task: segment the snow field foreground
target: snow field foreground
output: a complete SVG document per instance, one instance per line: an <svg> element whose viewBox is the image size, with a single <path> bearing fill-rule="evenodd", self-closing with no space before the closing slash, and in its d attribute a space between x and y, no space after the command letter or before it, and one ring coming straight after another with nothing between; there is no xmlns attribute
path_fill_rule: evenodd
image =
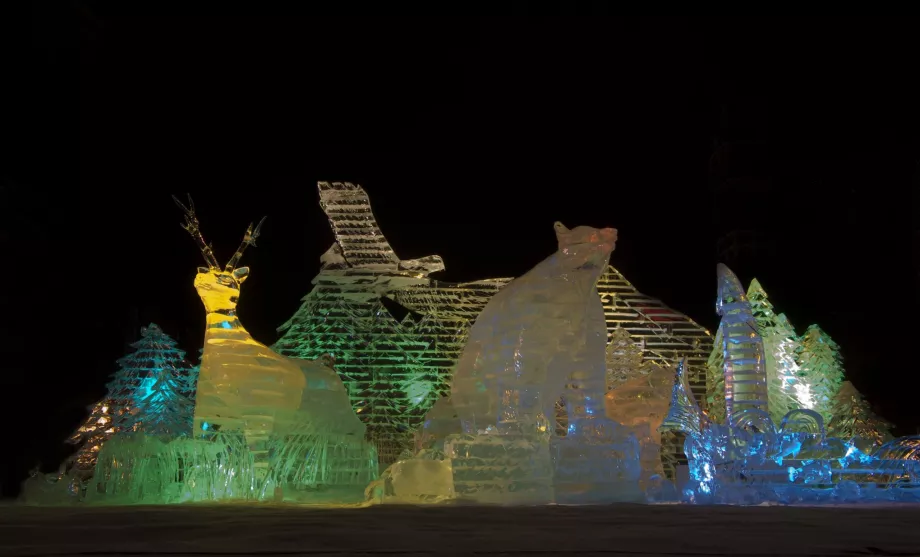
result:
<svg viewBox="0 0 920 557"><path fill-rule="evenodd" d="M826 507L764 506L752 507L655 505L500 507L453 505L419 507L388 505L337 509L281 505L178 505L180 506L45 508L8 505L0 507L0 556L143 555L429 555L645 555L774 555L778 556L871 555L920 556L920 505L864 505L857 507Z"/></svg>

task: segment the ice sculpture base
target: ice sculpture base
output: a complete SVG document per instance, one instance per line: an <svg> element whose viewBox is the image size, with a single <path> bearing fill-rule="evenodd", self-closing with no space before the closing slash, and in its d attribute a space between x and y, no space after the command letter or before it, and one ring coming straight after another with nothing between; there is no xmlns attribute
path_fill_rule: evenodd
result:
<svg viewBox="0 0 920 557"><path fill-rule="evenodd" d="M455 434L447 437L444 444L445 454L451 461L454 489L458 498L482 503L524 505L548 504L553 502L553 470L548 441L545 436Z"/></svg>
<svg viewBox="0 0 920 557"><path fill-rule="evenodd" d="M23 482L19 500L20 504L39 506L64 506L78 504L83 496L84 482L77 475L72 472L67 474L59 473L36 473Z"/></svg>
<svg viewBox="0 0 920 557"><path fill-rule="evenodd" d="M369 485L365 494L367 500L376 503L422 504L437 503L455 498L451 461L440 457L444 455L427 451L423 451L415 457L398 461L390 466L380 477Z"/></svg>
<svg viewBox="0 0 920 557"><path fill-rule="evenodd" d="M342 436L296 434L271 437L268 441L271 453L267 477L261 478L243 435L221 433L205 439L159 437L140 434L116 435L105 444L100 454L93 478L87 484L86 501L107 504L163 504L202 501L285 501L323 504L363 501L363 488L376 474L376 455L372 447L363 440Z"/></svg>
<svg viewBox="0 0 920 557"><path fill-rule="evenodd" d="M645 502L645 497L639 485L641 469L639 460L640 452L638 440L629 430L606 418L590 418L578 420L565 437L555 437L549 442L554 471L554 501L560 504L602 504L616 502Z"/></svg>

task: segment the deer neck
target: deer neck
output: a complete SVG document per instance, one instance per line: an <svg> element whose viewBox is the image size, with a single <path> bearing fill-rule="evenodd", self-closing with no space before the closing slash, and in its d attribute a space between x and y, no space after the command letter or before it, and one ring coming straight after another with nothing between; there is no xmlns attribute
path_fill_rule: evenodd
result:
<svg viewBox="0 0 920 557"><path fill-rule="evenodd" d="M229 342L247 342L251 341L251 337L242 325L237 316L234 308L230 310L219 310L206 313L206 323L205 346L215 343L222 344Z"/></svg>

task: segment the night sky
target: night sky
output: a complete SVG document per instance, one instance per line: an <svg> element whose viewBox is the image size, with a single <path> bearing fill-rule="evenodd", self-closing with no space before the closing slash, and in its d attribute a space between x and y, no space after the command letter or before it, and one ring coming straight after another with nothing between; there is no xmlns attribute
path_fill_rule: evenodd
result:
<svg viewBox="0 0 920 557"><path fill-rule="evenodd" d="M195 358L203 338L204 310L191 284L201 253L179 224L183 218L169 194L194 196L203 232L222 263L234 252L248 223L268 215L259 244L243 256L252 273L241 294L240 319L255 338L269 345L277 339L276 329L297 310L333 237L317 199L316 180L360 182L369 194L378 223L401 259L441 254L448 269L436 278L449 281L521 275L556 249L552 223L618 227L620 240L610 261L637 287L713 330L718 238L740 223L761 235L769 249L733 268L746 285L755 275L800 332L817 322L841 345L849 377L903 436L918 429L916 327L919 294L911 248L917 224L916 60L909 57L914 30L892 19L642 19L515 19L127 18L85 2L37 12L18 50L13 155L3 175L4 310L2 392L7 433L2 494L10 495L36 462L52 471L71 449L61 442L77 427L143 326L155 321ZM726 145L751 145L758 156L725 159ZM734 181L719 178L728 163Z"/></svg>

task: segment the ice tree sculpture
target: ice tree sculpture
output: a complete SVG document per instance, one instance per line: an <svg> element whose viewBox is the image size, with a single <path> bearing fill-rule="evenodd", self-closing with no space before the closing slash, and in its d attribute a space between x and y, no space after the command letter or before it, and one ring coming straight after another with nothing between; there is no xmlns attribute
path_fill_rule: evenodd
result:
<svg viewBox="0 0 920 557"><path fill-rule="evenodd" d="M728 404L728 418L724 424L715 423L698 405L687 381L686 367L683 362L678 368L678 377L673 389L671 407L662 426L686 434L685 449L689 462L690 480L684 492L685 500L698 503L754 504L766 501L793 502L842 501L848 502L876 498L900 501L917 501L920 485L920 465L907 459L914 441L908 437L892 441L882 446L871 447L825 435L824 420L818 412L802 408L789 411L777 425L766 411L752 403L741 409ZM757 336L752 312L745 311L746 301L739 295L729 270L719 265L719 303L716 308L723 316L723 339L737 339L738 347L726 347L724 353L725 395L730 403L738 382L737 371L739 362L762 360L756 349ZM725 328L725 315L734 315L737 323L749 325L736 331ZM736 373L735 381L728 380Z"/></svg>
<svg viewBox="0 0 920 557"><path fill-rule="evenodd" d="M846 440L857 438L864 440L871 445L880 446L894 439L889 430L892 425L874 413L870 405L850 381L843 381L840 388L831 405L831 418L827 425L828 435Z"/></svg>
<svg viewBox="0 0 920 557"><path fill-rule="evenodd" d="M141 339L132 345L137 351L119 360L121 370L108 385L109 399L128 401L135 410L124 416L131 415L136 422L132 424L116 421L115 425L122 431L139 429L151 435L190 435L193 410L193 404L190 399L189 382L191 366L185 359L185 352L177 348L175 341L167 335L155 324L151 324L141 329Z"/></svg>
<svg viewBox="0 0 920 557"><path fill-rule="evenodd" d="M722 336L723 357L725 374L725 390L726 424L736 425L736 417L743 415L743 410L768 411L767 381L764 366L764 350L750 304L739 280L727 266L719 263L717 271L719 284L716 308L721 318L719 329Z"/></svg>
<svg viewBox="0 0 920 557"><path fill-rule="evenodd" d="M775 324L776 316L773 304L769 300L766 292L758 280L755 277L751 282L748 288L747 293L748 300L751 306L751 310L759 331L767 330Z"/></svg>
<svg viewBox="0 0 920 557"><path fill-rule="evenodd" d="M769 406L771 415L775 421L779 421L788 411L798 408L811 408L808 392L808 386L800 382L798 366L795 361L796 337L794 329L784 314L776 314L775 310L760 282L755 277L750 284L747 294L758 329L764 345L765 368L767 373Z"/></svg>
<svg viewBox="0 0 920 557"><path fill-rule="evenodd" d="M814 403L810 385L803 379L796 357L800 342L792 325L785 314L781 313L776 316L775 324L764 333L765 346L772 358L774 374L772 379L775 383L778 391L770 401L777 400L777 405L791 410L796 408L813 409Z"/></svg>
<svg viewBox="0 0 920 557"><path fill-rule="evenodd" d="M104 399L90 407L90 415L72 435L67 442L80 446L70 460L73 464L73 468L83 475L90 475L95 466L98 453L101 448L117 431L115 423L123 420L124 414L128 412L128 407L120 405L111 399Z"/></svg>
<svg viewBox="0 0 920 557"><path fill-rule="evenodd" d="M606 379L607 390L611 390L632 379L638 375L642 375L644 360L642 350L633 340L628 331L621 327L617 327L610 336L610 340L607 345L606 352Z"/></svg>
<svg viewBox="0 0 920 557"><path fill-rule="evenodd" d="M249 274L249 268L237 266L246 248L256 242L262 224L248 228L241 245L222 269L211 248L203 239L191 199L188 208L174 198L185 213L185 229L198 244L207 265L199 268L194 283L207 312L205 340L197 387L194 423L195 437L219 440L231 436L243 436L251 459L251 492L243 496L260 498L274 495L286 485L303 486L315 482L366 482L371 462L376 469L374 451L362 441L364 428L349 406L343 385L334 370L320 362L291 360L274 352L251 337L235 315L241 286ZM347 473L338 474L340 467Z"/></svg>
<svg viewBox="0 0 920 557"><path fill-rule="evenodd" d="M455 488L459 494L478 499L510 502L615 500L638 493L638 442L624 427L605 417L604 396L606 389L605 364L606 322L595 284L605 268L616 240L616 230L580 227L570 230L557 221L555 228L560 250L498 292L486 306L471 329L469 340L457 365L451 389L451 398L465 434L447 438L444 451L452 458ZM548 444L556 403L564 398L568 427L564 437L554 437ZM493 480L482 482L484 470L493 470Z"/></svg>
<svg viewBox="0 0 920 557"><path fill-rule="evenodd" d="M176 342L162 331L155 323L141 329L141 339L131 345L136 351L118 360L119 369L108 384L106 397L91 408L90 415L71 437L68 442L81 445L73 459L76 468L89 471L95 466L96 456L103 443L119 432L140 431L155 435L162 434L182 435L190 434L193 408L188 389L191 366L185 359L185 353L176 347Z"/></svg>
<svg viewBox="0 0 920 557"><path fill-rule="evenodd" d="M828 422L833 418L832 407L833 401L839 390L844 377L842 358L839 352L839 347L818 325L810 325L801 338L801 343L796 354L803 382L811 387L809 394L814 403L814 409Z"/></svg>

